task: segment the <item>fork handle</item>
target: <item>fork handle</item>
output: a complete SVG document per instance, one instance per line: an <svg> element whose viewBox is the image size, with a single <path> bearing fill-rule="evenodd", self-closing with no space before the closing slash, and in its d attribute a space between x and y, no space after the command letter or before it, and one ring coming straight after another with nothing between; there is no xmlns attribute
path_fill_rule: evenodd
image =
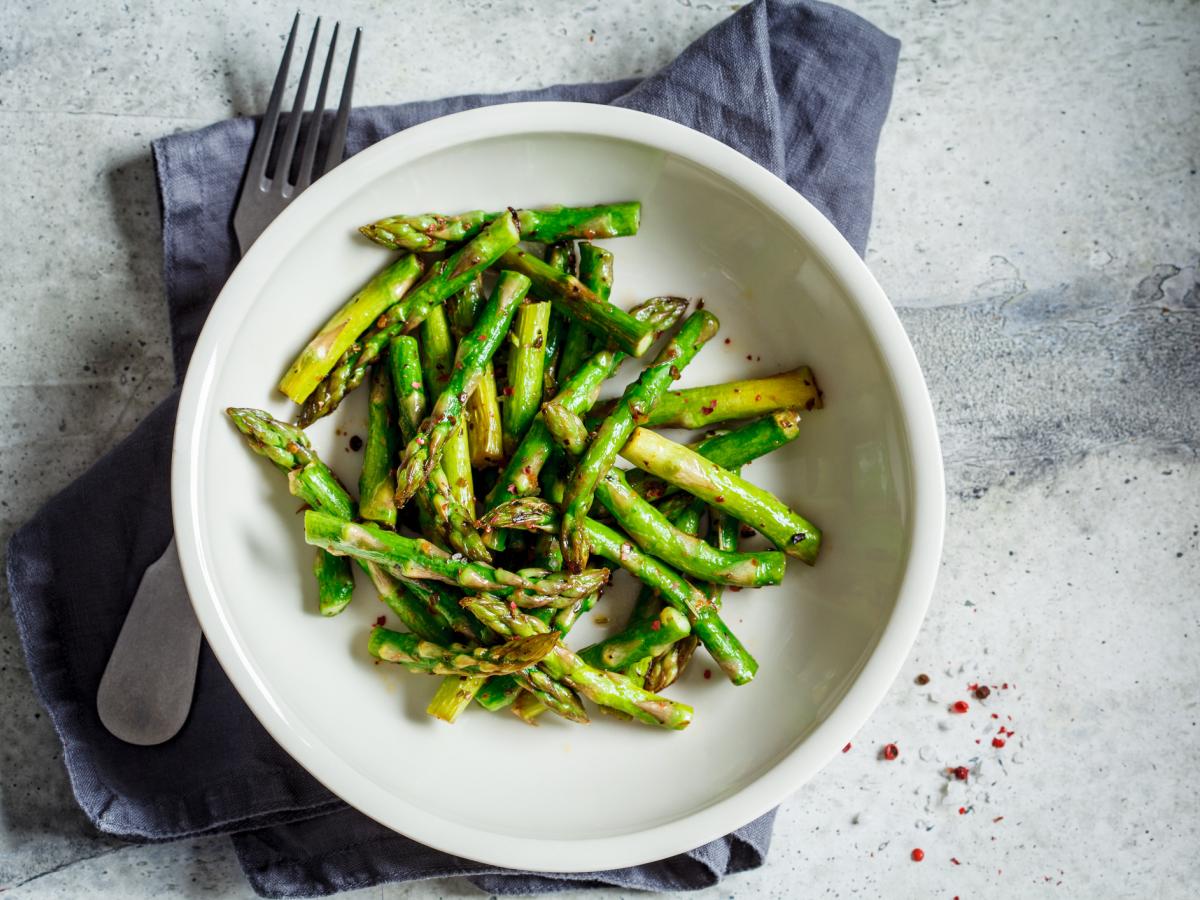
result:
<svg viewBox="0 0 1200 900"><path fill-rule="evenodd" d="M127 743L144 746L160 744L177 734L186 720L192 704L202 634L183 580L174 536L162 556L146 569L101 679L97 695L97 710L102 723L113 735Z"/></svg>

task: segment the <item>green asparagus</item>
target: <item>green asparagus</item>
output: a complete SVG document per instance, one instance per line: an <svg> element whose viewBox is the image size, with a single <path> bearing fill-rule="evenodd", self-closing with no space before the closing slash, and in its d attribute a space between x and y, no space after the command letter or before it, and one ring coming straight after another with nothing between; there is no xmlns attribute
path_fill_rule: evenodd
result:
<svg viewBox="0 0 1200 900"><path fill-rule="evenodd" d="M417 435L409 442L397 471L396 505L401 508L428 477L439 461L444 444L459 423L464 405L480 379L484 367L501 343L518 305L528 290L529 280L515 273L504 272L471 332L461 342L449 381Z"/></svg>
<svg viewBox="0 0 1200 900"><path fill-rule="evenodd" d="M501 255L499 266L527 275L533 281L533 295L548 299L565 314L582 323L605 342L635 357L643 355L654 341L653 328L612 304L602 300L575 277L552 267L528 251L515 247Z"/></svg>
<svg viewBox="0 0 1200 900"><path fill-rule="evenodd" d="M636 466L714 505L760 532L785 552L809 564L815 562L821 542L821 532L816 526L789 508L771 494L687 448L645 428L637 428L621 451L621 455Z"/></svg>
<svg viewBox="0 0 1200 900"><path fill-rule="evenodd" d="M668 392L642 425L649 427L674 427L698 429L733 420L760 416L780 410L795 409L808 411L823 408L823 395L809 366L802 366L796 369L765 378L745 380Z"/></svg>
<svg viewBox="0 0 1200 900"><path fill-rule="evenodd" d="M519 236L514 215L501 215L473 239L452 255L430 266L425 276L413 290L379 316L371 329L342 355L327 376L306 400L300 416L301 424L306 425L333 411L348 392L361 383L369 366L380 356L392 337L417 327L433 308L464 288L471 280L517 243Z"/></svg>
<svg viewBox="0 0 1200 900"><path fill-rule="evenodd" d="M719 321L710 313L699 309L689 317L652 363L624 392L612 411L602 423L569 479L562 505L563 512L561 537L567 570L578 571L586 564L588 553L587 534L581 523L591 507L597 485L609 469L632 431L652 410L671 382L679 377L681 369L691 361L699 350L719 329Z"/></svg>
<svg viewBox="0 0 1200 900"><path fill-rule="evenodd" d="M579 656L593 667L620 672L644 658L659 656L672 645L691 634L691 627L685 615L671 607L665 607L651 623L635 625L579 652Z"/></svg>
<svg viewBox="0 0 1200 900"><path fill-rule="evenodd" d="M516 448L541 404L545 363L545 344L549 328L551 308L549 302L525 303L516 312L513 325L507 371L507 384L502 412L502 422L505 454L510 454Z"/></svg>
<svg viewBox="0 0 1200 900"><path fill-rule="evenodd" d="M637 234L641 206L637 201L588 207L551 207L540 209L521 209L516 211L522 240L550 243L576 238L610 238ZM360 228L360 232L372 240L392 250L406 249L415 252L434 252L446 249L448 244L471 238L502 213L477 210L457 215L427 214L389 217Z"/></svg>
<svg viewBox="0 0 1200 900"><path fill-rule="evenodd" d="M411 671L430 674L467 676L504 674L518 672L535 665L554 649L558 643L558 634L542 634L516 638L499 645L471 650L442 646L421 639L413 634L394 631L381 626L374 626L371 632L368 649L372 656L384 661L403 665Z"/></svg>
<svg viewBox="0 0 1200 900"><path fill-rule="evenodd" d="M373 368L368 399L368 423L359 483L359 515L364 519L381 523L391 527L395 525L396 519L394 469L395 449L393 413L394 400L390 374L386 366L378 365Z"/></svg>
<svg viewBox="0 0 1200 900"><path fill-rule="evenodd" d="M351 349L357 339L385 311L403 298L424 270L419 256L409 255L397 260L377 275L332 316L291 365L279 383L279 389L296 403L303 403L333 368L341 356Z"/></svg>
<svg viewBox="0 0 1200 900"><path fill-rule="evenodd" d="M346 607L352 598L354 587L353 574L346 559L334 556L322 550L318 550L315 555L314 572L318 587L318 601L320 614L324 616L337 615Z"/></svg>
<svg viewBox="0 0 1200 900"><path fill-rule="evenodd" d="M503 460L502 432L498 393L493 364L490 360L485 367L475 390L467 401L466 418L471 464L481 469L499 465ZM450 321L454 337L460 341L470 332L485 302L481 277L477 275L450 303Z"/></svg>

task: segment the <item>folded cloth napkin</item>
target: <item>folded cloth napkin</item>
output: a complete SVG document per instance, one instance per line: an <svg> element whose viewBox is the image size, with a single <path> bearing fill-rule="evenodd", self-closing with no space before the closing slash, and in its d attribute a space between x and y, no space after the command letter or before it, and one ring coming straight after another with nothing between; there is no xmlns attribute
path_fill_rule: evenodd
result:
<svg viewBox="0 0 1200 900"><path fill-rule="evenodd" d="M694 889L717 883L724 875L760 866L769 846L773 813L728 836L669 860L622 870L563 876L523 873L478 864L418 845L346 807L281 750L252 716L206 647L202 650L194 708L179 736L155 748L126 745L108 734L95 713L98 682L142 573L165 549L171 535L169 496L170 444L178 396L172 393L125 441L48 504L12 538L7 559L12 606L34 683L64 746L64 760L77 801L99 830L133 840L166 840L207 833L233 832L237 854L255 890L268 897L311 896L394 881L463 874L491 893L524 893L603 885L660 890ZM781 176L827 215L861 254L871 218L875 148L890 100L899 43L848 11L807 0L756 0L704 35L658 74L640 81L571 86L354 110L346 143L351 153L424 120L482 105L523 100L568 100L612 104L653 113L710 134ZM165 272L177 376L182 376L208 310L237 259L230 217L256 124L242 118L153 143L162 204Z"/></svg>

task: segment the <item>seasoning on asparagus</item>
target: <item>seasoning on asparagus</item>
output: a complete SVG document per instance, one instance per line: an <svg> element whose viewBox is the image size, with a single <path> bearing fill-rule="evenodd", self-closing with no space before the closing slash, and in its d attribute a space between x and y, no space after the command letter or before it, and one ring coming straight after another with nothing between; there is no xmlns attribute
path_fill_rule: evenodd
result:
<svg viewBox="0 0 1200 900"><path fill-rule="evenodd" d="M579 281L601 300L606 302L610 299L613 277L613 257L609 251L587 242L578 244L579 266ZM593 339L589 330L581 323L572 319L566 330L559 362L559 380L564 381L574 375L590 355Z"/></svg>
<svg viewBox="0 0 1200 900"><path fill-rule="evenodd" d="M577 238L595 239L635 235L638 230L640 219L640 202L627 202L587 207L555 207L516 210L521 240L550 243ZM476 210L456 215L428 214L391 216L360 228L360 232L372 240L390 249L418 252L434 252L446 249L448 244L471 238L502 213Z"/></svg>
<svg viewBox="0 0 1200 900"><path fill-rule="evenodd" d="M482 469L497 466L503 462L502 430L498 394L493 364L490 360L486 365L475 390L467 401L466 416L469 449L472 466ZM459 342L470 332L485 302L481 277L477 275L467 286L448 303L452 333Z"/></svg>
<svg viewBox="0 0 1200 900"><path fill-rule="evenodd" d="M330 318L290 366L278 385L279 389L296 403L303 403L333 368L339 359L382 313L403 298L421 274L424 268L419 257L408 255L395 261L372 279Z"/></svg>
<svg viewBox="0 0 1200 900"><path fill-rule="evenodd" d="M467 244L445 259L431 265L424 277L415 288L378 317L371 329L341 356L325 378L306 400L300 416L301 424L306 425L333 411L349 391L361 384L367 369L381 354L392 337L411 330L421 323L432 309L463 288L517 242L519 235L514 215L501 215Z"/></svg>
<svg viewBox="0 0 1200 900"><path fill-rule="evenodd" d="M673 427L698 429L733 420L760 416L780 410L795 409L808 411L823 408L823 395L810 368L803 366L792 370L764 378L744 380L667 392L643 424L647 427Z"/></svg>
<svg viewBox="0 0 1200 900"><path fill-rule="evenodd" d="M583 660L594 667L614 671L621 671L644 658L659 656L672 645L691 634L691 627L685 615L671 607L665 607L653 621L632 626L582 650L579 654Z"/></svg>
<svg viewBox="0 0 1200 900"><path fill-rule="evenodd" d="M526 275L533 281L533 295L548 299L565 314L582 323L606 344L611 343L619 349L635 357L643 355L654 342L653 329L619 308L599 298L575 277L552 267L528 251L515 247L502 254L500 266Z"/></svg>
<svg viewBox="0 0 1200 900"><path fill-rule="evenodd" d="M367 650L378 659L402 665L414 672L442 675L494 675L518 672L535 665L555 648L558 642L558 634L547 634L518 637L498 645L467 650L442 646L426 641L412 634L393 631L382 626L375 626L372 630Z"/></svg>
<svg viewBox="0 0 1200 900"><path fill-rule="evenodd" d="M426 711L429 715L450 723L455 722L460 714L469 706L487 680L487 676L481 675L455 676L445 676L427 707Z"/></svg>
<svg viewBox="0 0 1200 900"><path fill-rule="evenodd" d="M432 469L438 464L445 443L459 423L465 403L475 388L485 365L492 357L503 340L514 313L529 287L529 280L518 273L502 272L491 297L481 313L475 326L461 341L450 379L418 433L408 444L397 472L396 506L402 507L428 477Z"/></svg>
<svg viewBox="0 0 1200 900"><path fill-rule="evenodd" d="M680 376L680 372L719 328L719 321L709 312L700 309L689 316L654 361L624 392L614 408L601 424L583 456L578 462L568 482L562 505L563 512L561 537L566 568L577 571L586 564L588 552L587 534L581 523L591 507L596 486L609 469L632 431L652 410L671 382Z"/></svg>
<svg viewBox="0 0 1200 900"><path fill-rule="evenodd" d="M621 455L636 466L720 508L765 536L785 552L811 565L815 560L821 543L821 532L816 526L781 502L778 498L689 449L645 428L637 428L621 450Z"/></svg>
<svg viewBox="0 0 1200 900"><path fill-rule="evenodd" d="M696 453L725 468L735 470L787 444L798 436L800 417L797 410L788 409L775 412L727 432L708 437L690 446ZM626 472L628 483L641 495L652 502L678 492L678 488L639 469Z"/></svg>
<svg viewBox="0 0 1200 900"><path fill-rule="evenodd" d="M364 443L362 464L359 481L359 515L364 519L381 523L391 527L395 525L396 519L394 469L395 450L394 401L390 375L387 366L378 365L373 368L368 398L367 436Z"/></svg>
<svg viewBox="0 0 1200 900"><path fill-rule="evenodd" d="M589 665L559 642L539 663L552 678L563 682L593 702L626 714L643 722L679 730L688 726L694 713L691 707L645 691L619 673L599 670ZM496 598L478 597L464 601L463 605L499 634L532 636L558 633L533 616L512 608Z"/></svg>
<svg viewBox="0 0 1200 900"><path fill-rule="evenodd" d="M549 328L551 308L548 302L525 303L516 312L513 325L507 371L507 384L502 411L502 422L505 453L511 454L521 440L541 405L545 362L545 344Z"/></svg>
<svg viewBox="0 0 1200 900"><path fill-rule="evenodd" d="M306 542L333 552L380 564L405 579L427 579L455 585L469 591L490 591L518 603L526 602L545 606L536 598L545 597L555 600L566 600L589 595L608 581L609 571L603 568L586 570L577 574L547 573L541 570L527 570L523 573L509 571L478 562L453 557L426 540L411 538L388 531L371 523L357 523L310 509L304 516Z"/></svg>

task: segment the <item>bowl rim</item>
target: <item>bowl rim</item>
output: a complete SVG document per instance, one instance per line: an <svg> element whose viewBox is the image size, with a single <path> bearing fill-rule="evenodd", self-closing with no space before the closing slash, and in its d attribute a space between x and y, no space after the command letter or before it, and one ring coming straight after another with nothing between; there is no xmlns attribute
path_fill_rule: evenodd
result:
<svg viewBox="0 0 1200 900"><path fill-rule="evenodd" d="M233 271L215 302L197 342L181 391L173 447L171 486L174 525L185 584L209 645L242 698L269 733L297 762L340 798L385 826L433 848L487 864L543 872L584 872L638 865L686 852L736 830L778 805L815 774L854 736L881 702L906 661L928 608L940 560L944 523L944 473L932 405L914 351L891 303L861 258L823 214L781 179L734 149L686 126L642 112L603 105L567 102L522 102L482 107L441 117L396 133L353 156L308 189L268 227ZM301 723L290 721L261 681L246 650L232 637L201 542L198 474L206 430L202 418L233 332L250 307L232 302L239 297L253 296L288 248L292 233L318 218L357 187L407 161L463 143L519 134L573 134L633 142L685 159L723 177L795 227L847 292L875 343L899 403L901 423L908 443L912 506L908 556L894 607L873 650L835 708L804 740L739 791L679 819L637 831L595 838L549 840L500 834L441 818L429 810L379 793L368 778L340 759Z"/></svg>

